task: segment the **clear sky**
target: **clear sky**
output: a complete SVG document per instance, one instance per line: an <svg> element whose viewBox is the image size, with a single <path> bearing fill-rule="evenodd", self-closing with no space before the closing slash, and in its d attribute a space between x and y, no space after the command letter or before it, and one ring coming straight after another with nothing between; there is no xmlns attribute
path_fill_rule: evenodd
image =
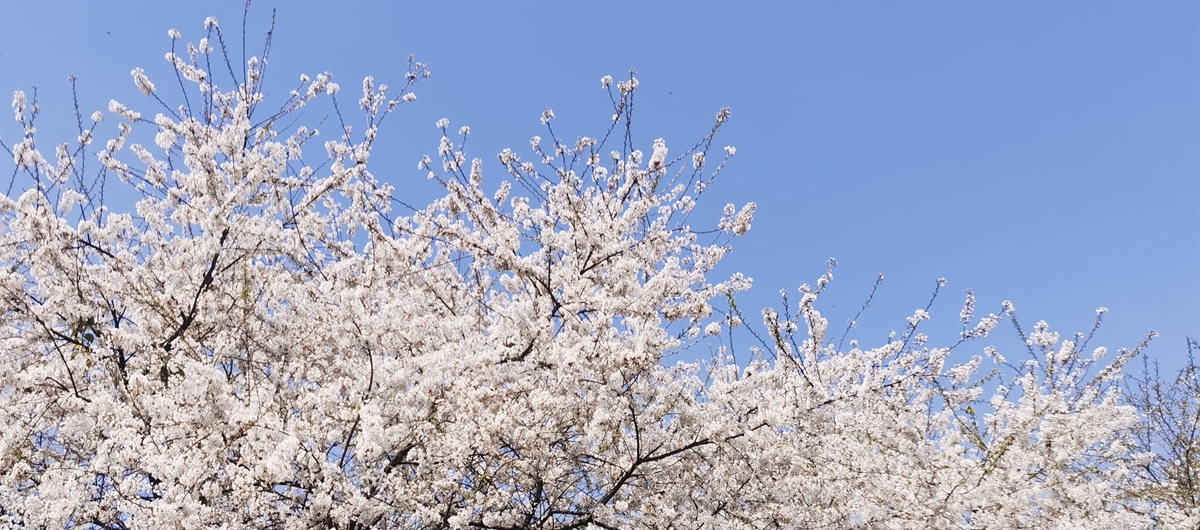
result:
<svg viewBox="0 0 1200 530"><path fill-rule="evenodd" d="M1148 352L1173 368L1183 362L1185 337L1200 335L1200 2L677 2L327 2L259 0L250 9L248 44L256 56L273 7L279 11L269 76L289 88L300 74L330 70L347 90L356 90L364 74L399 86L407 53L431 65L433 77L417 85L419 100L386 125L371 164L411 204L433 198L438 190L415 168L421 153L437 154L437 118L472 127L469 153L490 162L504 146L527 151L529 136L546 134L538 119L545 108L554 107L560 138L598 135L611 111L598 78L637 69L640 82L635 137L646 152L658 136L680 151L707 131L718 108L730 106L734 114L718 144L738 147L736 160L706 197L713 226L723 203L758 202L758 217L750 234L738 240L721 274L740 271L755 279L755 290L739 300L748 313L777 302L779 289L815 282L829 256L840 261L822 310L835 330L856 312L880 271L887 277L859 330L864 344L877 344L915 308L923 307L937 277L950 280L934 309L935 339L952 340L963 288L974 288L985 313L1012 299L1025 326L1043 318L1063 334L1088 328L1097 306L1111 309L1098 340L1111 347L1132 346L1151 328L1161 335ZM105 108L112 97L152 113L155 107L136 91L128 72L138 65L167 89L167 29L176 28L191 42L203 37L202 19L215 14L239 48L242 2L92 1L0 2L6 28L0 34L0 90L40 86L43 141L74 138L67 74L77 74L84 115ZM18 138L16 123L0 121L0 139ZM993 343L1013 349L1011 328L1001 328ZM496 186L502 174L493 162L485 180Z"/></svg>

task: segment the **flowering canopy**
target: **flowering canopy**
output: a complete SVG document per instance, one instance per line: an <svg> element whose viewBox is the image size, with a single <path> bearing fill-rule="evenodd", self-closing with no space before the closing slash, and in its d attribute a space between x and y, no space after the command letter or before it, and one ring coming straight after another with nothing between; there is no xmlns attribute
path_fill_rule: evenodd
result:
<svg viewBox="0 0 1200 530"><path fill-rule="evenodd" d="M712 231L692 229L697 202L736 151L711 149L727 108L700 142L674 156L660 138L645 157L628 135L638 80L601 79L613 98L614 116L604 135L567 142L553 136L553 110L541 117L552 137L532 139L530 161L507 149L498 155L506 180L485 191L483 161L470 160L445 119L437 159L424 157L419 166L445 187L445 195L424 208L401 212L393 189L370 170L371 147L387 114L416 99L411 87L430 72L412 58L400 91L365 78L358 104L366 123L334 126L283 125L316 99L341 93L329 73L302 78L277 111L264 115L263 59L252 58L235 74L215 19L209 18L207 37L168 58L185 93L151 119L114 100L107 115L118 120L118 135L92 154L93 133L105 115L96 112L74 146L60 145L51 160L36 147L31 104L17 91L12 105L24 137L10 147L20 185L0 199L0 293L5 309L0 348L0 517L11 527L166 528L1144 528L1184 523L1182 516L1124 494L1140 480L1122 434L1137 420L1111 384L1132 350L1103 365L1104 348L1085 354L1083 337L1063 341L1042 322L1029 335L1029 358L1013 362L988 349L999 371L980 377L981 357L956 367L916 329L929 312L917 310L904 333L875 348L836 348L815 305L833 270L802 290L796 312L764 310L761 329L744 322L733 296L751 286L747 277L709 278L734 238L750 229L755 205L728 206ZM665 357L734 333L751 332L760 345L739 365L723 345L712 362L663 365ZM963 341L986 336L1013 308L976 320L970 296L962 313ZM132 212L111 211L103 198L110 174L139 198ZM140 67L131 73L139 91L162 102L156 86ZM212 77L225 65L234 86L223 90ZM135 126L152 128L153 145L138 144ZM92 155L102 164L93 176L84 171Z"/></svg>

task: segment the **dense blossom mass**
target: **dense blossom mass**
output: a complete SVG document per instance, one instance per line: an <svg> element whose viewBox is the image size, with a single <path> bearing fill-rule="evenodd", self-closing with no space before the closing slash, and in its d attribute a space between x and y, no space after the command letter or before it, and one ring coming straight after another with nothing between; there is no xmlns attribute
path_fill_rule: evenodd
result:
<svg viewBox="0 0 1200 530"><path fill-rule="evenodd" d="M698 201L736 151L713 142L731 112L721 109L709 134L684 150L655 139L643 154L630 134L637 79L600 81L613 101L613 120L599 136L566 141L554 135L554 111L541 115L547 138L533 137L528 157L505 149L496 166L503 180L484 179L485 164L461 148L471 129L439 121L441 146L418 166L446 188L443 198L410 210L371 169L372 147L385 116L416 99L411 87L430 73L413 59L399 91L366 78L357 105L365 122L349 124L330 73L306 77L270 112L262 92L265 57L231 65L217 20L209 18L203 40L167 55L178 81L154 83L141 67L131 73L137 88L162 106L152 118L115 101L80 126L77 142L43 154L35 140L36 105L17 91L12 110L24 134L5 145L15 162L14 183L0 201L0 293L4 306L0 350L0 523L13 528L545 528L1047 528L1080 529L1185 528L1200 520L1147 495L1146 457L1127 436L1139 417L1121 402L1116 382L1134 349L1111 356L1079 335L1064 339L1040 322L1028 333L1028 350L1005 356L990 347L964 365L947 362L951 348L969 348L1016 312L1010 304L978 319L970 295L961 313L962 341L937 348L917 329L930 312L918 309L901 332L879 345L841 347L816 305L833 272L791 294L792 303L750 319L735 305L749 278L712 278L732 239L750 230L755 207L728 205L718 220L695 214ZM320 98L337 111L320 124L293 122ZM712 348L709 362L670 363L673 355ZM117 134L97 149L92 138L102 122ZM136 198L132 211L110 210L113 196ZM162 86L186 87L170 105ZM227 71L231 88L220 88L214 77ZM732 350L734 334L755 348Z"/></svg>

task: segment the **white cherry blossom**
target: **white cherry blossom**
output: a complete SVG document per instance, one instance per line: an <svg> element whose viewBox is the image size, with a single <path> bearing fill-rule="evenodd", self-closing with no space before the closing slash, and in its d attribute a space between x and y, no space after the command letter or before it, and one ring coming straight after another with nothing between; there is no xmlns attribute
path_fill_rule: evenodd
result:
<svg viewBox="0 0 1200 530"><path fill-rule="evenodd" d="M1040 321L1011 363L993 347L962 365L950 362L952 348L967 348L1017 313L1011 304L975 321L973 293L961 313L961 342L944 346L917 329L932 313L918 308L905 332L874 347L835 348L818 305L835 263L791 309L765 309L761 329L744 316L735 297L752 283L739 273L719 279L714 272L736 238L750 231L756 204L727 205L720 219L695 218L706 186L726 165L704 164L713 135L669 160L666 139L643 145L600 131L571 144L554 139L555 157L533 136L529 157L506 148L490 166L444 136L437 150L441 171L429 155L418 166L445 187L445 195L423 208L399 211L397 190L378 179L369 156L381 122L429 72L412 58L399 92L364 79L360 126L346 125L323 144L303 152L322 124L301 110L339 91L329 72L307 77L274 109L261 90L264 58L251 58L226 89L186 58L171 58L191 91L178 116L157 115L152 123L116 100L108 108L122 123L102 150L58 148L53 159L41 156L24 92L13 95L21 141L10 142L20 184L0 199L0 294L5 305L0 361L0 521L11 528L478 528L482 529L747 528L1164 528L1196 521L1133 492L1150 491L1126 436L1139 419L1123 402L1111 378L1139 349L1084 354L1085 338L1063 340ZM615 122L632 119L630 99L640 83L632 74L613 95ZM221 27L209 17L198 52L208 55ZM104 201L103 190L137 197L128 212ZM164 98L140 69L132 75L142 93ZM712 352L710 362L675 362L684 353ZM84 157L100 158L100 174L82 174ZM721 108L712 134L732 116ZM136 143L152 136L158 151Z"/></svg>

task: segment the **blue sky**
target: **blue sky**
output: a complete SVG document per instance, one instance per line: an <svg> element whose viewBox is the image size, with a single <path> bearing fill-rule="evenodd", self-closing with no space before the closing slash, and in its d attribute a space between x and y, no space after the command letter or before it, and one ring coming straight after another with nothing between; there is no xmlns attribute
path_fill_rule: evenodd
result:
<svg viewBox="0 0 1200 530"><path fill-rule="evenodd" d="M454 3L260 1L250 8L248 43L255 55L273 7L279 11L269 75L289 87L298 76L329 70L349 90L367 74L399 86L408 53L431 65L433 77L417 85L418 101L385 127L372 164L411 204L429 200L439 191L415 167L421 153L436 153L438 117L472 128L469 153L490 162L501 148L527 149L529 136L546 134L539 121L542 109L554 107L560 137L598 134L611 111L598 78L639 71L635 138L647 151L655 137L682 149L707 131L721 106L734 111L717 145L735 145L738 156L707 198L713 225L724 202L758 202L758 217L750 234L738 240L720 274L741 271L755 279L755 290L739 300L748 313L777 302L779 289L815 281L832 255L840 262L822 308L835 330L858 310L880 271L887 277L857 332L865 345L879 342L927 299L937 277L949 280L933 310L934 339L952 340L964 288L973 288L985 313L1012 299L1026 328L1042 318L1064 334L1089 327L1097 306L1111 309L1097 341L1113 347L1132 346L1151 328L1161 333L1148 352L1170 368L1183 362L1185 336L1200 336L1200 4L1190 2L820 2L740 3L726 2ZM41 133L58 141L74 138L67 74L77 74L84 115L116 99L151 112L154 107L137 92L127 72L140 65L165 89L167 29L178 28L186 41L203 36L202 19L215 14L236 42L243 5L236 1L2 2L7 28L0 36L0 90L41 88ZM984 343L1015 349L1010 327ZM7 142L20 134L7 120L0 133ZM497 185L501 172L493 164L488 181Z"/></svg>

